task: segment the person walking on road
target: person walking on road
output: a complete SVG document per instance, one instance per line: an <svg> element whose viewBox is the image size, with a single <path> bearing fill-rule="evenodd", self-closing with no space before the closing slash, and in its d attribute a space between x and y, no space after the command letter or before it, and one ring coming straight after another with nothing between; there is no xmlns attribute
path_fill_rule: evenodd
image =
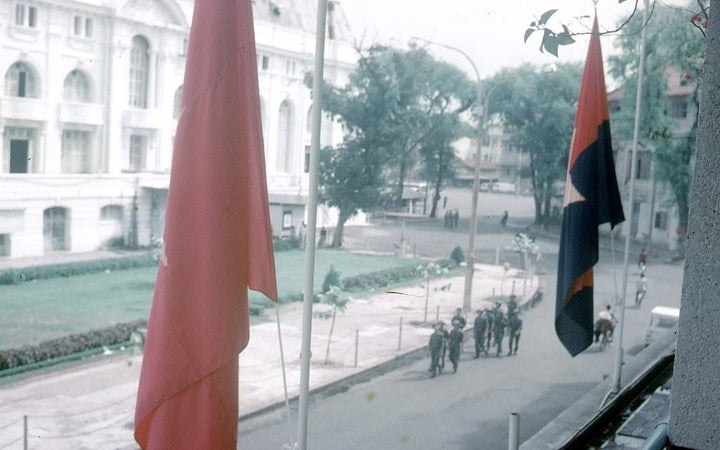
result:
<svg viewBox="0 0 720 450"><path fill-rule="evenodd" d="M505 333L505 329L507 325L507 321L502 311L498 310L496 317L494 321L494 338L497 350L496 356L500 356L502 352L502 343Z"/></svg>
<svg viewBox="0 0 720 450"><path fill-rule="evenodd" d="M486 309L485 314L487 322L486 345L486 354L488 349L491 347L494 330L495 312Z"/></svg>
<svg viewBox="0 0 720 450"><path fill-rule="evenodd" d="M436 323L434 326L434 331L431 335L429 341L429 348L431 361L429 370L431 373L430 378L435 377L438 372L442 372L439 363L444 341L445 339L443 334L440 330L440 324Z"/></svg>
<svg viewBox="0 0 720 450"><path fill-rule="evenodd" d="M449 335L448 343L449 349L449 358L453 366L453 373L456 373L457 371L460 355L461 345L463 341L464 335L462 331L461 331L457 322L453 322L452 329Z"/></svg>
<svg viewBox="0 0 720 450"><path fill-rule="evenodd" d="M451 321L451 325L455 325L456 323L459 325L459 329L462 330L466 326L467 322L463 315L462 314L462 308L458 307L456 310L456 314L452 317Z"/></svg>
<svg viewBox="0 0 720 450"><path fill-rule="evenodd" d="M447 345L449 337L449 332L445 329L445 325L444 321L439 321L437 325L440 332L443 338L442 343L439 364L439 368L440 374L444 370L446 354L447 352Z"/></svg>
<svg viewBox="0 0 720 450"><path fill-rule="evenodd" d="M636 282L636 306L639 308L646 295L648 287L648 281L644 274L645 273L641 273L639 278Z"/></svg>
<svg viewBox="0 0 720 450"><path fill-rule="evenodd" d="M511 315L508 321L508 328L509 334L508 351L507 356L517 354L518 345L522 329L522 322L517 311L514 311Z"/></svg>
<svg viewBox="0 0 720 450"><path fill-rule="evenodd" d="M479 358L480 352L484 352L487 356L487 350L485 346L485 341L487 330L488 322L487 317L482 310L477 310L477 316L474 321L473 330L475 345L475 359Z"/></svg>
<svg viewBox="0 0 720 450"><path fill-rule="evenodd" d="M500 223L502 227L506 227L509 215L507 210L505 210L502 217L501 218Z"/></svg>
<svg viewBox="0 0 720 450"><path fill-rule="evenodd" d="M507 315L509 319L517 309L518 308L517 297L516 295L510 295L509 299L507 303Z"/></svg>

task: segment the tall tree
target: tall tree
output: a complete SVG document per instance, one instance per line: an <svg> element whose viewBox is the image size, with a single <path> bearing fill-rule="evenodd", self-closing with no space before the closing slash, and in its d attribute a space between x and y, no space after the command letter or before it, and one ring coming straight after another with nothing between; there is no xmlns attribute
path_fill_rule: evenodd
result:
<svg viewBox="0 0 720 450"><path fill-rule="evenodd" d="M490 82L489 113L500 113L507 130L511 136L511 144L522 152L529 154L531 179L535 206L535 224L548 226L556 183L564 181L567 160L573 128L575 109L580 81L581 67L577 64L559 64L551 71L541 70L531 65L525 65L515 68L502 70Z"/></svg>
<svg viewBox="0 0 720 450"><path fill-rule="evenodd" d="M679 229L686 230L688 218L691 172L696 137L699 102L697 89L693 89L702 69L705 46L704 29L707 23L703 16L687 8L669 7L656 2L651 10L646 28L645 65L640 122L639 147L653 150L657 178L668 183L673 193L678 212ZM620 80L623 93L623 102L620 112L613 115L613 126L617 131L616 137L629 142L632 138L637 87L639 32L643 24L642 15L635 15L627 24L616 41L621 53L608 59L611 75ZM687 112L687 117L673 118L668 114L672 109L672 99L668 96L670 78L678 75L682 85L687 85L691 93L688 102L682 109Z"/></svg>
<svg viewBox="0 0 720 450"><path fill-rule="evenodd" d="M346 128L347 135L342 145L336 149L323 152L320 180L323 199L340 210L340 217L333 241L333 246L341 246L344 222L361 209L369 209L379 205L384 200L381 194L383 184L382 171L395 168L398 181L398 189L393 198L398 205L402 200L403 188L407 175L420 156L448 160L446 153L451 141L457 139L464 128L458 125L462 114L472 106L474 99L474 87L463 72L453 66L434 60L423 48L405 51L374 45L363 54L345 86L341 88L325 85L323 108ZM442 180L451 174L451 165L443 164L432 170L433 180ZM305 84L311 85L309 77Z"/></svg>

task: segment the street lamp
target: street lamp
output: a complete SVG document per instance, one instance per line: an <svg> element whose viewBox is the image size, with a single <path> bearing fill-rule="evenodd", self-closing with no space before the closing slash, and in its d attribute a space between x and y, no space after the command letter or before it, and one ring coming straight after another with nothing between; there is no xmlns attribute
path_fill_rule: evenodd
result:
<svg viewBox="0 0 720 450"><path fill-rule="evenodd" d="M475 241L477 225L477 209L479 186L481 154L481 150L484 119L484 115L487 110L490 91L486 93L483 100L481 81L478 69L470 57L463 51L458 48L426 39L423 38L413 37L410 42L411 49L415 46L415 41L421 41L427 44L439 46L460 54L469 62L473 69L476 79L477 86L476 97L477 127L476 132L476 148L474 174L472 196L472 209L470 221L470 228L468 240L468 249L466 259L466 272L463 299L463 310L466 314L470 312L472 305L471 298L475 256Z"/></svg>

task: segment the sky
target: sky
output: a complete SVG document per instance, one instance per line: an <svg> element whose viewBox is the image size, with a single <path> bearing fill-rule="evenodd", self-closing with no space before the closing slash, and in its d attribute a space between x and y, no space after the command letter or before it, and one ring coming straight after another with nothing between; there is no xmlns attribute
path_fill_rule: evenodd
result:
<svg viewBox="0 0 720 450"><path fill-rule="evenodd" d="M594 8L593 0L339 0L354 34L358 38L365 35L364 46L373 42L405 48L412 37L418 37L458 48L469 55L483 78L491 76L504 67L512 67L527 62L540 66L548 64L577 61L584 61L587 50L588 37L580 36L575 44L559 49L559 58L539 51L541 34L537 32L529 39L527 44L523 43L524 34L530 23L547 10L559 9L549 22L551 28L559 30L561 24L569 24L572 31L581 32L588 31L591 26ZM599 0L597 5L600 31L614 29L620 19L629 16L635 2L631 0L619 4L618 0ZM426 48L437 57L473 73L469 62L459 54L431 45ZM602 42L605 59L614 51L610 38L604 37Z"/></svg>

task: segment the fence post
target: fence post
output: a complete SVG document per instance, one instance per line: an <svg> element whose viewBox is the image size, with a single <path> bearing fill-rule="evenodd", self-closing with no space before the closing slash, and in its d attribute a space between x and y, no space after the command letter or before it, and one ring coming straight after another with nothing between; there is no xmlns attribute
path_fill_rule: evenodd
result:
<svg viewBox="0 0 720 450"><path fill-rule="evenodd" d="M508 450L518 450L519 446L519 414L514 412L510 414L509 423L509 431L508 446Z"/></svg>
<svg viewBox="0 0 720 450"><path fill-rule="evenodd" d="M516 280L513 280L512 286L511 295L515 295L515 288Z"/></svg>
<svg viewBox="0 0 720 450"><path fill-rule="evenodd" d="M23 417L23 446L24 450L28 450L28 416L26 413Z"/></svg>
<svg viewBox="0 0 720 450"><path fill-rule="evenodd" d="M440 307L438 304L436 307L436 321L435 321L436 323L439 322L439 311Z"/></svg>
<svg viewBox="0 0 720 450"><path fill-rule="evenodd" d="M359 330L356 330L355 339L355 350L354 363L354 367L357 367L358 363L358 357L359 337Z"/></svg>
<svg viewBox="0 0 720 450"><path fill-rule="evenodd" d="M403 320L403 317L400 317L399 331L398 344L398 351L400 351L401 350L402 338Z"/></svg>

